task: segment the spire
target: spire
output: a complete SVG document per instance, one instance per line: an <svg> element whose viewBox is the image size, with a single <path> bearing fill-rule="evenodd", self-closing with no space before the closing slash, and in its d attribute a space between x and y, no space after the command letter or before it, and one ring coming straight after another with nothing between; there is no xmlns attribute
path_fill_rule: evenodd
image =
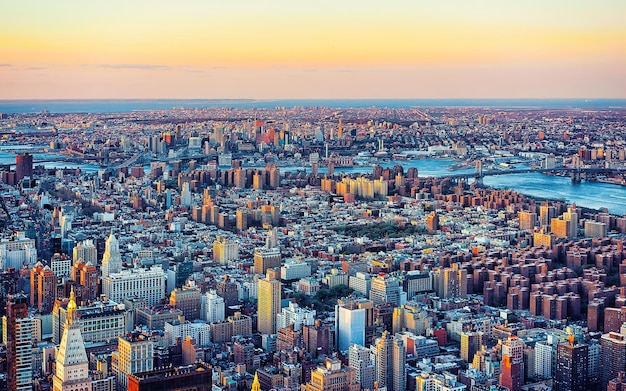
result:
<svg viewBox="0 0 626 391"><path fill-rule="evenodd" d="M255 371L255 374L251 389L251 391L259 391L261 390L260 383L258 377L258 371Z"/></svg>
<svg viewBox="0 0 626 391"><path fill-rule="evenodd" d="M69 302L67 306L67 320L69 324L72 324L74 320L75 310L76 312L77 307L75 299L74 287L72 285L70 295Z"/></svg>

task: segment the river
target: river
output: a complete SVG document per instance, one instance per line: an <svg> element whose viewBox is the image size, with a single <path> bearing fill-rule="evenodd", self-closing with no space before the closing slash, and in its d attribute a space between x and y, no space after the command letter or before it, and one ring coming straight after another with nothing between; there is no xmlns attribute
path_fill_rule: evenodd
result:
<svg viewBox="0 0 626 391"><path fill-rule="evenodd" d="M603 183L582 181L581 183L572 183L569 177L550 176L538 173L526 173L484 177L484 184L495 188L515 190L520 193L539 198L558 199L566 200L567 202L594 209L607 208L610 213L620 215L626 215L626 187L622 186ZM397 164L402 165L405 171L411 167L417 168L419 177L436 176L446 176L458 174L474 173L474 167L470 168L452 171L448 169L456 161L449 159L438 159L429 158L425 159L388 161L379 164L384 167L392 167ZM336 167L334 173L372 173L372 166ZM281 171L294 171L303 167L281 167ZM319 167L319 173L326 173L326 167ZM306 171L311 171L309 166Z"/></svg>
<svg viewBox="0 0 626 391"><path fill-rule="evenodd" d="M622 186L595 182L572 183L569 177L550 176L538 173L526 173L484 177L484 184L496 188L507 188L527 195L541 198L562 199L578 205L595 209L607 208L611 214L626 215L626 187ZM452 171L448 169L455 161L451 159L444 159L424 158L426 159L386 161L379 164L384 167L392 167L397 164L402 165L406 171L411 166L417 168L420 177L434 176L443 176L470 173L474 171L473 167L465 169ZM47 169L62 168L81 168L82 172L93 173L103 168L97 165L59 162L42 163ZM372 167L368 165L349 167L335 167L335 173L372 173ZM15 164L15 155L0 149L0 164ZM55 158L55 154L36 152L32 154L35 161ZM279 167L284 172L303 170L302 166ZM326 167L319 167L320 175L326 172ZM310 166L305 169L310 172ZM149 166L146 167L149 172Z"/></svg>

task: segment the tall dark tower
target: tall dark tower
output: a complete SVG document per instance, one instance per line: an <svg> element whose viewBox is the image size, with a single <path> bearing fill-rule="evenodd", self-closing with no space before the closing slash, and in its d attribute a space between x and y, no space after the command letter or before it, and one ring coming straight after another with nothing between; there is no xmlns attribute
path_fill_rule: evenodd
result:
<svg viewBox="0 0 626 391"><path fill-rule="evenodd" d="M16 390L22 386L24 381L24 370L28 369L28 382L32 382L30 369L31 363L30 356L31 352L30 348L24 349L25 337L23 328L24 324L20 320L28 317L28 304L29 298L24 294L8 295L7 306L7 351L6 355L7 361L7 390ZM26 353L29 357L23 357Z"/></svg>
<svg viewBox="0 0 626 391"><path fill-rule="evenodd" d="M20 181L25 177L32 177L33 173L33 156L27 153L22 154L24 155L16 155L16 181Z"/></svg>
<svg viewBox="0 0 626 391"><path fill-rule="evenodd" d="M569 342L557 345L557 361L555 391L583 391L587 390L588 354L588 344L573 343L573 339Z"/></svg>

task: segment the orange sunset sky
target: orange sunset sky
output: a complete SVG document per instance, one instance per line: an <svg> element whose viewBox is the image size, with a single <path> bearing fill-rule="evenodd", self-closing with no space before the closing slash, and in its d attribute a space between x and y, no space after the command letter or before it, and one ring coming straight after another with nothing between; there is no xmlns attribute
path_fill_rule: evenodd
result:
<svg viewBox="0 0 626 391"><path fill-rule="evenodd" d="M525 1L480 0L472 1L354 1L350 0L284 1L275 0L183 1L44 1L5 1L0 14L0 99L163 98L602 98L626 98L626 1L579 1L575 0Z"/></svg>

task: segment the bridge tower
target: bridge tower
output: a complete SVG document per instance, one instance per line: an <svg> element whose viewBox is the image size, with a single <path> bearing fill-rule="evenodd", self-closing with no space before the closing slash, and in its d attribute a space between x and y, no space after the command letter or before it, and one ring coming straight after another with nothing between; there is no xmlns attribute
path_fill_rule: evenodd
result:
<svg viewBox="0 0 626 391"><path fill-rule="evenodd" d="M479 158L475 163L475 185L482 186L483 184L483 179L484 175L483 174L483 169L482 162Z"/></svg>
<svg viewBox="0 0 626 391"><path fill-rule="evenodd" d="M580 183L581 181L581 161L579 156L578 155L574 155L572 159L572 165L574 169L571 173L571 181L574 183Z"/></svg>

